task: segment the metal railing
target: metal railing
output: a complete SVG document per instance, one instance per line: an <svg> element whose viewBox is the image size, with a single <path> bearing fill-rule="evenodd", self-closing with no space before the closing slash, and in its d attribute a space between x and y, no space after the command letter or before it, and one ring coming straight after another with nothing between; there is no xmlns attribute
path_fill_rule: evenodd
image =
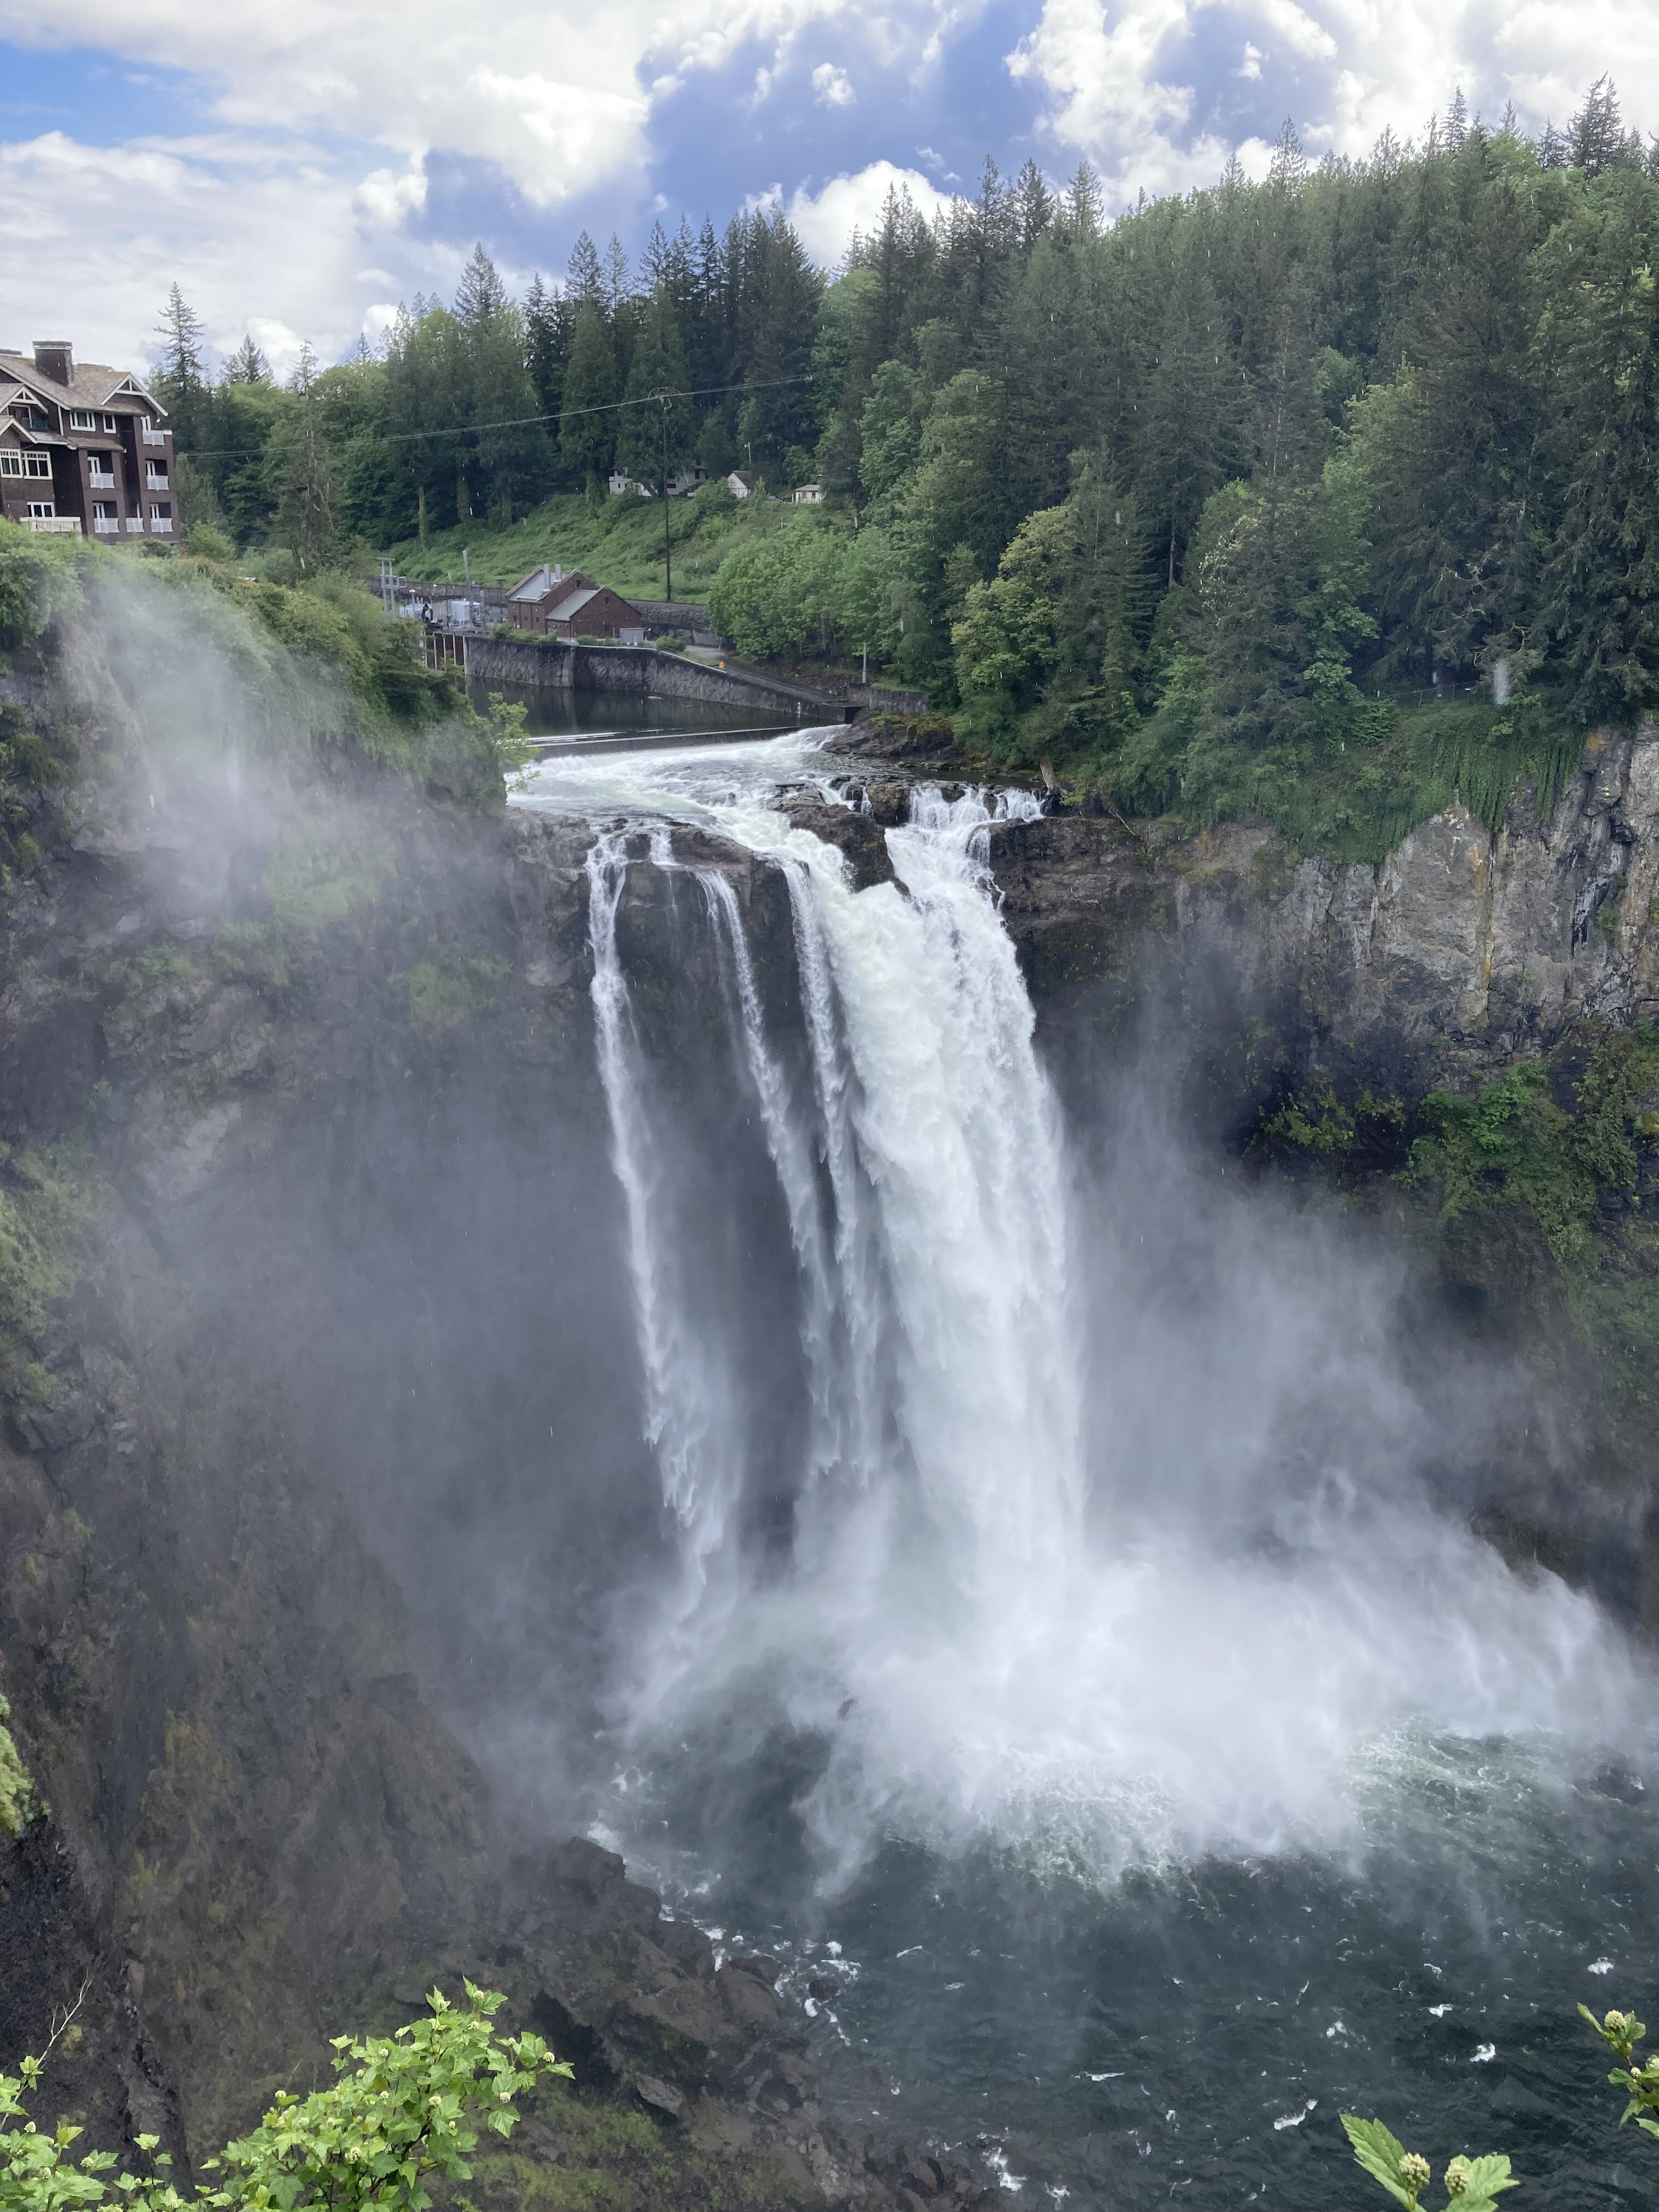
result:
<svg viewBox="0 0 1659 2212"><path fill-rule="evenodd" d="M23 526L29 531L45 534L80 535L82 526L77 517L27 517L23 519Z"/></svg>
<svg viewBox="0 0 1659 2212"><path fill-rule="evenodd" d="M167 434L145 423L141 429L142 442L147 445L165 446Z"/></svg>
<svg viewBox="0 0 1659 2212"><path fill-rule="evenodd" d="M96 489L114 489L116 479L112 472L95 470L88 471L88 482L91 488Z"/></svg>
<svg viewBox="0 0 1659 2212"><path fill-rule="evenodd" d="M120 534L121 525L118 518L95 516L93 520L93 528L94 534L103 536Z"/></svg>

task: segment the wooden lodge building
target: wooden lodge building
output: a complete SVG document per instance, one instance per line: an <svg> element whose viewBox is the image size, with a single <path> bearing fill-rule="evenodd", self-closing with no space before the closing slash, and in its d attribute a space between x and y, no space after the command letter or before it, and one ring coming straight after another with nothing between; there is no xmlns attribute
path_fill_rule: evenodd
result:
<svg viewBox="0 0 1659 2212"><path fill-rule="evenodd" d="M35 342L31 356L0 347L0 516L33 531L96 537L107 544L175 539L178 527L172 432L166 427L166 411L136 377L120 369L76 362L69 342Z"/></svg>

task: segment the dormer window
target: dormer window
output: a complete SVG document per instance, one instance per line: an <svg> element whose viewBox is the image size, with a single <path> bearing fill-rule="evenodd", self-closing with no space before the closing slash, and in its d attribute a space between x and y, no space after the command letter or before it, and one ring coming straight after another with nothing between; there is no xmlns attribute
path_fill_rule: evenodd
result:
<svg viewBox="0 0 1659 2212"><path fill-rule="evenodd" d="M70 410L69 416L69 427L73 430L94 431L98 427L96 416L90 410Z"/></svg>
<svg viewBox="0 0 1659 2212"><path fill-rule="evenodd" d="M118 428L118 419L113 414L105 413L101 417L103 432L106 434L116 434Z"/></svg>

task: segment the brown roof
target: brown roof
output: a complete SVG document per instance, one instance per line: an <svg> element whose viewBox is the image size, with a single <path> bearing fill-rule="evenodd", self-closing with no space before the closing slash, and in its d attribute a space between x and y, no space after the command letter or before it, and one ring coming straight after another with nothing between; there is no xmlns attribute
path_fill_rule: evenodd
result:
<svg viewBox="0 0 1659 2212"><path fill-rule="evenodd" d="M132 411L144 404L164 415L167 411L131 372L100 364L76 362L74 376L67 385L40 371L31 357L10 348L0 348L0 372L64 406L96 411ZM131 382L137 390L117 397L119 386Z"/></svg>

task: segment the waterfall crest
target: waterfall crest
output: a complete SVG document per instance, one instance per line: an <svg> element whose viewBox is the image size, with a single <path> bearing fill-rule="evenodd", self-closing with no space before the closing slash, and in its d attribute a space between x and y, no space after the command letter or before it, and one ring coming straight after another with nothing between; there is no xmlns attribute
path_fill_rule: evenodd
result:
<svg viewBox="0 0 1659 2212"><path fill-rule="evenodd" d="M635 1288L646 1430L657 1459L678 1572L655 1622L630 1621L622 1733L641 1767L710 1714L769 1713L823 1746L816 1778L796 1801L828 1873L852 1868L884 1829L945 1841L972 1832L1048 1848L1094 1871L1220 1846L1253 1850L1338 1839L1354 1827L1379 1759L1416 1759L1439 1737L1565 1730L1608 1741L1627 1729L1632 1666L1589 1603L1550 1577L1529 1588L1426 1498L1412 1468L1421 1428L1360 1310L1382 1297L1327 1240L1237 1210L1222 1223L1203 1310L1172 1311L1152 1199L1125 1184L1081 1202L1055 1100L1034 1045L1034 1017L988 866L993 823L1036 809L1024 794L914 793L908 823L886 833L896 881L854 891L842 853L771 811L769 788L713 786L691 795L666 772L646 793L662 810L648 832L599 834L588 859L596 1032ZM737 1322L690 1247L679 1187L702 1170L665 1164L680 1074L643 1046L617 919L630 865L669 878L686 947L717 975L732 1120L750 1130L768 1164L789 1280L791 1361L745 1369ZM676 858L664 815L706 825L782 872L793 944L785 988L775 925L758 975L737 868ZM1332 1442L1316 1468L1283 1446L1311 1403ZM802 1414L757 1435L756 1400L794 1395Z"/></svg>

